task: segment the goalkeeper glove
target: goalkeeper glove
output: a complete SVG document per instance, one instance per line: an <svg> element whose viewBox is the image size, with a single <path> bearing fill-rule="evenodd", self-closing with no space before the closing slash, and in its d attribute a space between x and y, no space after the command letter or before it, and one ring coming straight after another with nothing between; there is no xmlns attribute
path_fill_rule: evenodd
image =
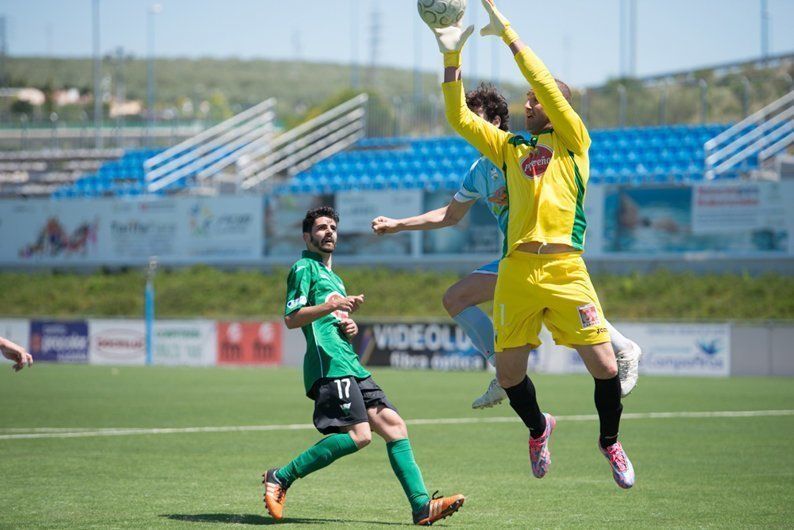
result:
<svg viewBox="0 0 794 530"><path fill-rule="evenodd" d="M444 67L460 67L461 63L461 52L467 40L474 31L474 26L472 25L463 30L460 25L443 28L431 28L436 38L439 49L444 55Z"/></svg>
<svg viewBox="0 0 794 530"><path fill-rule="evenodd" d="M482 28L480 32L481 36L486 36L490 35L500 37L509 45L513 42L518 39L518 35L512 30L510 23L500 12L495 5L494 0L482 0L482 3L489 17L489 24Z"/></svg>

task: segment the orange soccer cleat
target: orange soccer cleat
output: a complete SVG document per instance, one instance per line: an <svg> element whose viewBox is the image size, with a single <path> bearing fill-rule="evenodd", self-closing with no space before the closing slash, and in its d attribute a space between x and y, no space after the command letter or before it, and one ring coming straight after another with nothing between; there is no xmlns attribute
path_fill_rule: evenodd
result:
<svg viewBox="0 0 794 530"><path fill-rule="evenodd" d="M421 509L413 514L414 525L429 526L437 521L452 515L462 506L465 500L464 496L460 494L453 495L448 497L436 497L436 491L429 502Z"/></svg>
<svg viewBox="0 0 794 530"><path fill-rule="evenodd" d="M264 497L264 501L268 512L275 520L282 520L286 496L287 488L282 485L276 477L275 473L278 468L274 468L267 471L263 478L263 482L266 488Z"/></svg>

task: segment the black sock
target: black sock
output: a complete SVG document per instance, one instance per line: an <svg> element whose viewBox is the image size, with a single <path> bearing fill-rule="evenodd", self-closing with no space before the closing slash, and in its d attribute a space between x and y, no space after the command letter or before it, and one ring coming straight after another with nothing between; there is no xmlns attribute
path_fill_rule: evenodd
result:
<svg viewBox="0 0 794 530"><path fill-rule="evenodd" d="M603 449L615 443L618 437L620 419L623 408L621 402L621 390L619 377L617 375L611 379L598 379L594 378L595 385L594 398L600 421L600 435L599 442Z"/></svg>
<svg viewBox="0 0 794 530"><path fill-rule="evenodd" d="M545 417L541 412L537 402L535 388L531 380L526 376L523 381L514 387L506 388L505 391L509 399L510 405L521 418L530 431L530 435L534 438L540 437L544 433L546 426L546 421Z"/></svg>

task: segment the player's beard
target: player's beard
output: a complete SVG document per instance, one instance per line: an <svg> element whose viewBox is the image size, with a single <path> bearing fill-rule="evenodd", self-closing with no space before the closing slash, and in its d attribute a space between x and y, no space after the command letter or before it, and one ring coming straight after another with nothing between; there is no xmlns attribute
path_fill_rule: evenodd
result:
<svg viewBox="0 0 794 530"><path fill-rule="evenodd" d="M336 242L332 239L328 238L322 239L324 238L317 238L311 237L312 243L316 248L325 253L330 254L334 252ZM327 241L326 240L330 241L330 245L326 244L329 248L323 247L323 241Z"/></svg>
<svg viewBox="0 0 794 530"><path fill-rule="evenodd" d="M536 135L541 132L548 121L548 118L544 115L542 116L536 113L531 116L525 116L525 125L527 130L532 134Z"/></svg>

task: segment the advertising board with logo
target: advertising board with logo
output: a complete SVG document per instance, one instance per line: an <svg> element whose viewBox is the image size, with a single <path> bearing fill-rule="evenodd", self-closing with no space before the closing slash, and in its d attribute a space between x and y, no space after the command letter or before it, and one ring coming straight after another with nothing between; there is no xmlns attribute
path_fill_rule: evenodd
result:
<svg viewBox="0 0 794 530"><path fill-rule="evenodd" d="M786 204L783 189L788 183L760 182L699 185L693 188L692 212L692 229L695 234L729 241L723 244L726 249L738 252L787 252L789 233L786 224Z"/></svg>
<svg viewBox="0 0 794 530"><path fill-rule="evenodd" d="M471 207L467 215L454 226L438 230L422 231L423 249L426 254L448 254L459 253L482 254L490 256L494 259L500 257L502 246L502 238L498 228L497 223L489 208L493 208L498 212L504 206L500 203L479 199ZM424 212L447 206L453 194L448 189L425 193Z"/></svg>
<svg viewBox="0 0 794 530"><path fill-rule="evenodd" d="M65 321L33 320L30 324L30 337L29 350L35 361L67 363L85 363L89 361L89 345L88 324L84 321Z"/></svg>
<svg viewBox="0 0 794 530"><path fill-rule="evenodd" d="M153 363L157 365L208 366L215 364L216 328L214 321L196 320L172 321L165 320L155 322L154 331L155 335L153 357Z"/></svg>
<svg viewBox="0 0 794 530"><path fill-rule="evenodd" d="M339 233L340 239L337 252L341 254L372 255L406 255L411 253L411 233L393 234L387 237L378 236L372 232L371 223L374 218L381 215L392 218L401 218L415 216L422 212L422 190L390 190L388 191L350 191L338 192L335 200L340 219Z"/></svg>
<svg viewBox="0 0 794 530"><path fill-rule="evenodd" d="M2 200L0 204L0 217L15 221L0 224L0 262L12 264L51 263L68 264L94 260L99 257L99 230L101 214L94 206L96 201L79 200L64 202L55 202L48 200Z"/></svg>
<svg viewBox="0 0 794 530"><path fill-rule="evenodd" d="M322 206L335 206L334 195L310 195L301 194L297 195L278 195L270 197L267 202L265 226L266 233L265 244L268 256L293 256L298 259L302 251L306 249L302 234L302 222L308 210Z"/></svg>
<svg viewBox="0 0 794 530"><path fill-rule="evenodd" d="M354 340L354 346L362 364L366 366L386 366L405 369L464 370L484 370L485 360L474 347L461 328L451 323L422 323L359 323L359 333Z"/></svg>
<svg viewBox="0 0 794 530"><path fill-rule="evenodd" d="M227 197L194 198L180 202L181 217L186 218L183 255L188 258L198 257L204 259L256 259L261 257L264 244L263 218L264 210L262 198L254 196L225 196Z"/></svg>
<svg viewBox="0 0 794 530"><path fill-rule="evenodd" d="M615 326L626 336L638 343L643 348L643 356L640 366L640 373L652 375L717 376L728 376L730 369L730 324L626 324L620 323ZM559 356L563 361L563 365L559 367L563 373L586 373L586 368L577 353L571 349L554 345L550 339L542 347L552 356Z"/></svg>
<svg viewBox="0 0 794 530"><path fill-rule="evenodd" d="M735 255L750 254L784 254L789 250L789 230L786 221L794 216L785 207L785 194L789 185L785 183L709 184L696 186L624 187L609 187L605 194L604 204L603 243L604 250L611 253L642 253L647 254L709 252L727 253Z"/></svg>
<svg viewBox="0 0 794 530"><path fill-rule="evenodd" d="M217 326L217 365L261 365L276 366L281 364L282 354L282 328L280 322L236 321L218 321Z"/></svg>
<svg viewBox="0 0 794 530"><path fill-rule="evenodd" d="M103 223L101 232L106 258L121 261L129 260L144 261L150 256L157 256L164 260L178 256L179 232L180 219L177 200L173 199L157 199L159 200L117 201L108 205L110 210Z"/></svg>
<svg viewBox="0 0 794 530"><path fill-rule="evenodd" d="M90 364L109 365L144 365L146 358L145 326L143 320L119 319L113 320L89 320L90 337L89 360Z"/></svg>

